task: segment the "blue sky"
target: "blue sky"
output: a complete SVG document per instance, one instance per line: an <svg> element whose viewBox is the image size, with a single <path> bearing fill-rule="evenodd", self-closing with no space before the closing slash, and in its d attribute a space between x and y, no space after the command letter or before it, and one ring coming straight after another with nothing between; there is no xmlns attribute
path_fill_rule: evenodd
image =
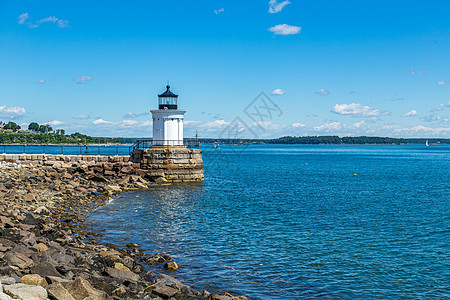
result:
<svg viewBox="0 0 450 300"><path fill-rule="evenodd" d="M157 97L169 80L173 91L179 95L179 107L186 109L185 136L194 136L196 129L201 137L221 137L236 117L245 123L252 137L276 137L286 135L313 135L419 137L450 137L450 9L450 0L420 1L274 1L12 1L0 0L0 120L16 122L26 127L29 122L47 123L70 132L77 131L96 136L150 137L152 128L149 110L156 108ZM259 119L245 113L246 107L258 108L258 103L253 101L262 91L279 110L269 117Z"/></svg>

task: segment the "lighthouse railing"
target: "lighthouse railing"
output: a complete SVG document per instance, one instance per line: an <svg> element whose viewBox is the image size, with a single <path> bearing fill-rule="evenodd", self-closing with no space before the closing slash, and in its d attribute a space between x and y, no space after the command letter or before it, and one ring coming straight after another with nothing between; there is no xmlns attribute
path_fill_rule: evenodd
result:
<svg viewBox="0 0 450 300"><path fill-rule="evenodd" d="M131 147L130 145L129 151L130 155L135 149L147 149L153 146L162 147L186 146L188 148L199 148L199 143L198 139L194 139L174 140L159 140L148 139L144 140L137 140Z"/></svg>

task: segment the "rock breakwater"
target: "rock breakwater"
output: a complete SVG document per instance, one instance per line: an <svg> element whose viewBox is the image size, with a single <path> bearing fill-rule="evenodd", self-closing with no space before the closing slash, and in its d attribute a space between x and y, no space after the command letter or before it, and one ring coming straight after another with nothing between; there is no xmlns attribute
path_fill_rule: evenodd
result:
<svg viewBox="0 0 450 300"><path fill-rule="evenodd" d="M149 265L160 266L175 272L178 266L168 255L162 254L148 255L134 243L128 243L127 248L122 249L110 244L102 245L96 242L93 234L87 231L83 224L86 213L104 204L113 196L123 191L145 188L151 188L152 184L134 163L125 160L113 162L88 160L84 163L79 161L33 160L25 164L18 164L5 159L0 164L0 299L66 299L70 300L124 299L245 299L245 297L226 294L220 295L204 291L200 292L165 274L156 275L147 269Z"/></svg>

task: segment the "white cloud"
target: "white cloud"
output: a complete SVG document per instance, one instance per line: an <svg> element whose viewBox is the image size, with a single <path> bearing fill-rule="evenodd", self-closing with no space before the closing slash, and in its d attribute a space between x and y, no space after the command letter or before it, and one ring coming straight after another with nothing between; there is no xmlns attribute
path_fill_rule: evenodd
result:
<svg viewBox="0 0 450 300"><path fill-rule="evenodd" d="M294 123L293 122L292 127L297 128L306 127L306 125L301 123Z"/></svg>
<svg viewBox="0 0 450 300"><path fill-rule="evenodd" d="M431 112L436 111L443 111L446 107L450 107L450 101L446 102L448 103L443 103L438 106L438 107L431 110Z"/></svg>
<svg viewBox="0 0 450 300"><path fill-rule="evenodd" d="M138 123L138 121L134 120L124 120L120 123L125 126L129 126L134 125Z"/></svg>
<svg viewBox="0 0 450 300"><path fill-rule="evenodd" d="M78 76L73 79L76 83L81 84L83 84L94 79L93 77L83 75L79 75L81 76Z"/></svg>
<svg viewBox="0 0 450 300"><path fill-rule="evenodd" d="M202 123L201 121L187 120L186 120L183 122L185 126L198 125Z"/></svg>
<svg viewBox="0 0 450 300"><path fill-rule="evenodd" d="M412 110L402 115L402 117L409 117L417 115L417 111L416 110Z"/></svg>
<svg viewBox="0 0 450 300"><path fill-rule="evenodd" d="M358 129L362 127L366 124L364 120L361 121L356 123L355 123L351 126L350 127L354 129Z"/></svg>
<svg viewBox="0 0 450 300"><path fill-rule="evenodd" d="M148 120L146 121L145 121L139 124L140 127L144 127L153 126L153 121Z"/></svg>
<svg viewBox="0 0 450 300"><path fill-rule="evenodd" d="M329 95L329 91L322 88L323 89L320 89L314 93L321 95L325 95L323 96Z"/></svg>
<svg viewBox="0 0 450 300"><path fill-rule="evenodd" d="M417 126L409 128L399 128L394 130L395 132L400 133L413 134L424 133L428 133L434 135L446 133L450 132L450 128L441 127L439 128L434 128L422 126L420 125L421 126Z"/></svg>
<svg viewBox="0 0 450 300"><path fill-rule="evenodd" d="M297 26L293 26L285 24L280 24L269 28L267 29L277 35L291 35L300 33L302 28Z"/></svg>
<svg viewBox="0 0 450 300"><path fill-rule="evenodd" d="M18 24L25 24L29 26L31 28L35 28L44 23L54 23L60 28L64 28L69 27L69 23L68 20L60 19L54 16L52 16L39 20L34 23L32 22L30 16L26 13L22 13L18 18Z"/></svg>
<svg viewBox="0 0 450 300"><path fill-rule="evenodd" d="M278 2L277 0L270 0L269 3L269 10L268 12L272 14L280 12L286 5L290 4L290 2L286 0L279 3Z"/></svg>
<svg viewBox="0 0 450 300"><path fill-rule="evenodd" d="M26 113L26 112L25 108L21 107L12 107L8 108L4 105L2 106L0 106L0 117L4 118L17 119L22 118Z"/></svg>
<svg viewBox="0 0 450 300"><path fill-rule="evenodd" d="M217 10L214 10L214 12L216 15L221 13L224 12L224 8L221 8Z"/></svg>
<svg viewBox="0 0 450 300"><path fill-rule="evenodd" d="M132 112L130 112L126 113L123 117L124 119L129 118L133 118L131 119L137 118L143 116L147 116L151 113L148 112L138 113L137 114Z"/></svg>
<svg viewBox="0 0 450 300"><path fill-rule="evenodd" d="M421 75L425 74L424 70L423 69L417 70L414 69L414 67L411 67L410 70L407 71L408 74L414 75L418 74Z"/></svg>
<svg viewBox="0 0 450 300"><path fill-rule="evenodd" d="M368 116L374 117L389 114L386 112L381 112L381 111L368 106L364 106L359 103L352 103L348 104L336 104L331 111L331 112L342 115L350 115L367 117Z"/></svg>
<svg viewBox="0 0 450 300"><path fill-rule="evenodd" d="M268 121L266 122L260 121L258 122L253 122L252 125L256 127L261 127L265 129L265 130L269 130L276 131L281 129L283 127L279 124L278 124Z"/></svg>
<svg viewBox="0 0 450 300"><path fill-rule="evenodd" d="M89 119L90 117L90 116L85 114L81 114L76 117L75 118L75 119L82 120Z"/></svg>
<svg viewBox="0 0 450 300"><path fill-rule="evenodd" d="M18 18L18 24L24 24L29 17L28 13L25 13L21 14Z"/></svg>
<svg viewBox="0 0 450 300"><path fill-rule="evenodd" d="M394 129L399 127L399 125L391 124L387 125L386 125L381 128L384 129L389 129L387 130L391 129Z"/></svg>
<svg viewBox="0 0 450 300"><path fill-rule="evenodd" d="M315 126L314 129L316 131L324 131L326 132L339 130L343 128L345 126L339 122L333 122L331 123L326 123L322 125L318 126Z"/></svg>
<svg viewBox="0 0 450 300"><path fill-rule="evenodd" d="M93 121L92 120L92 124L97 125L108 124L112 124L113 122L102 120L104 119L98 118L100 119L97 119Z"/></svg>
<svg viewBox="0 0 450 300"><path fill-rule="evenodd" d="M44 84L45 82L45 80L41 78L42 79L40 79L36 82L39 84Z"/></svg>
<svg viewBox="0 0 450 300"><path fill-rule="evenodd" d="M434 122L442 120L440 119L442 118L438 115L434 113L432 114L431 114L423 118L425 122Z"/></svg>
<svg viewBox="0 0 450 300"><path fill-rule="evenodd" d="M205 130L209 132L217 130L221 130L225 127L229 125L231 123L222 119L218 119L213 121L204 123L204 122L192 120L187 120L183 122L186 128L190 128L196 129Z"/></svg>
<svg viewBox="0 0 450 300"><path fill-rule="evenodd" d="M53 120L55 121L47 122L43 123L43 125L51 125L56 126L61 125L66 123L64 122L56 120Z"/></svg>
<svg viewBox="0 0 450 300"><path fill-rule="evenodd" d="M446 102L448 103L444 103L440 104L440 107L446 108L444 107L450 107L450 101Z"/></svg>
<svg viewBox="0 0 450 300"><path fill-rule="evenodd" d="M441 85L450 84L450 80L445 81L443 80L441 81L440 81L436 84Z"/></svg>
<svg viewBox="0 0 450 300"><path fill-rule="evenodd" d="M218 129L218 128L222 128L230 124L231 123L224 121L226 120L216 120L214 121L202 124L201 127L205 128L209 130Z"/></svg>
<svg viewBox="0 0 450 300"><path fill-rule="evenodd" d="M56 23L58 20L59 19L53 16L51 16L46 18L45 18L38 21L37 23L44 23L49 22Z"/></svg>
<svg viewBox="0 0 450 300"><path fill-rule="evenodd" d="M286 91L278 88L274 90L271 92L271 95L282 95L286 93Z"/></svg>

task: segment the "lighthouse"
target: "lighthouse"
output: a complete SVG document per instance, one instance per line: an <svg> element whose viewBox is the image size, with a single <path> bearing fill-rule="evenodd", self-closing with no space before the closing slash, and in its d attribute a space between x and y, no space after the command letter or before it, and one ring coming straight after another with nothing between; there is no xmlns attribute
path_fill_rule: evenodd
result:
<svg viewBox="0 0 450 300"><path fill-rule="evenodd" d="M170 91L170 87L168 84L164 93L158 95L158 110L151 110L153 121L153 146L183 146L183 125L184 115L186 111L178 109L178 96Z"/></svg>
<svg viewBox="0 0 450 300"><path fill-rule="evenodd" d="M151 110L153 122L153 140L138 140L130 149L129 161L138 164L141 171L144 177L158 183L171 182L200 182L204 180L203 168L202 151L199 147L198 139L187 139L187 144L184 146L183 135L183 126L185 110L178 109L178 96L170 91L170 86L166 85L166 91L158 95L158 109Z"/></svg>

